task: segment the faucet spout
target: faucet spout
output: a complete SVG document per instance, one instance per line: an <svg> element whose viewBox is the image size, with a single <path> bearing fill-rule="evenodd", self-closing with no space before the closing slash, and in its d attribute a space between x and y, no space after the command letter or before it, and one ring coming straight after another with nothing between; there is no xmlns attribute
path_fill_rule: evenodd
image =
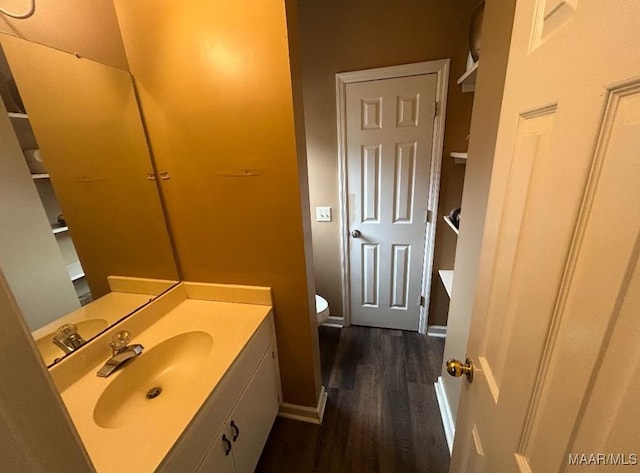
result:
<svg viewBox="0 0 640 473"><path fill-rule="evenodd" d="M113 336L109 345L112 349L113 355L97 373L97 376L102 377L107 377L122 366L131 359L140 355L144 348L141 344L128 345L130 338L129 332L125 331L119 331Z"/></svg>
<svg viewBox="0 0 640 473"><path fill-rule="evenodd" d="M111 357L105 364L105 365L98 370L97 376L102 377L108 377L115 371L123 366L128 361L140 355L144 348L141 344L134 344L122 349Z"/></svg>

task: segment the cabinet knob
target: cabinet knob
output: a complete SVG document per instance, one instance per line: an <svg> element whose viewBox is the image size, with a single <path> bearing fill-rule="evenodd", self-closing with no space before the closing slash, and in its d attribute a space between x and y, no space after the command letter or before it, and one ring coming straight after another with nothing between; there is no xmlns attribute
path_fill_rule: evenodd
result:
<svg viewBox="0 0 640 473"><path fill-rule="evenodd" d="M240 432L238 427L232 419L230 426L234 431L232 439L234 443L238 438Z"/></svg>
<svg viewBox="0 0 640 473"><path fill-rule="evenodd" d="M227 438L226 434L223 434L222 436L222 440L225 445L225 454L227 457L230 453L232 449L232 445L228 438Z"/></svg>

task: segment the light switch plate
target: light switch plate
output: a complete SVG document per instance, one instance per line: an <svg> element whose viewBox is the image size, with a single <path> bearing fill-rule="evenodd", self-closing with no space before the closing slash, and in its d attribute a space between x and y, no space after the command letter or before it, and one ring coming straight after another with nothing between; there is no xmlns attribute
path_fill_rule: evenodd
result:
<svg viewBox="0 0 640 473"><path fill-rule="evenodd" d="M331 222L331 207L316 207L316 221L319 222Z"/></svg>

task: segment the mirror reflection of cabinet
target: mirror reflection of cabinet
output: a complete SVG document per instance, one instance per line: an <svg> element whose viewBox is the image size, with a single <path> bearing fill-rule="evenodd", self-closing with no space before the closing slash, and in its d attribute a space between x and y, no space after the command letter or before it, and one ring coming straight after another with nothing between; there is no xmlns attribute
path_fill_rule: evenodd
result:
<svg viewBox="0 0 640 473"><path fill-rule="evenodd" d="M128 72L1 33L0 42L27 114L10 114L21 149L39 149L46 171L47 176L32 176L20 151L14 152L19 162L13 168L22 168L31 186L31 199L35 186L44 204L45 226L40 225L38 232L48 232L50 250L52 240L59 254L75 303L79 308L78 293L85 294L89 289L96 301L90 305L94 309L118 292L126 301L115 301L116 313L103 318L108 324L76 324L95 328L87 340L167 288L163 283L146 284L141 292L114 289L112 276L174 281L178 279L170 238L131 78ZM42 283L26 292L26 304L40 298L40 307L46 314L35 323L26 323L31 330L46 328L46 345L51 337L52 306L44 296L43 292L55 292L58 300L64 290L48 291L48 284ZM8 192L8 199L0 203L0 214L4 206L20 213L26 204ZM54 266L32 257L30 262L39 274ZM63 214L67 225L55 226L59 214ZM30 226L25 232L25 241L35 233ZM3 260L1 270L12 280ZM24 304L16 297L24 313ZM116 286L124 287L120 278Z"/></svg>

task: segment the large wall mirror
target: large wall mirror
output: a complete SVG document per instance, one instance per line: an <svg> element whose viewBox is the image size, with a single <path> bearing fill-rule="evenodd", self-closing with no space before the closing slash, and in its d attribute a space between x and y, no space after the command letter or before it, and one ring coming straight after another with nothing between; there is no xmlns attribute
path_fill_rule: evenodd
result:
<svg viewBox="0 0 640 473"><path fill-rule="evenodd" d="M172 286L179 279L155 175L131 78L128 72L8 35L0 34L2 53L0 59L0 86L4 107L0 107L0 219L0 265L46 364L50 365L64 356L81 348L84 343Z"/></svg>

